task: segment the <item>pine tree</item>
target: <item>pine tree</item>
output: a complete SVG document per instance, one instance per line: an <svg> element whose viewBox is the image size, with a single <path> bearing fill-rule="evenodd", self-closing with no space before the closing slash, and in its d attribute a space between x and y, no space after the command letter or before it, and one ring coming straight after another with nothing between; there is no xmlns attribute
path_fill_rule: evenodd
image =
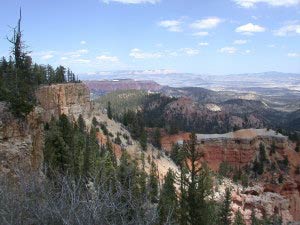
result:
<svg viewBox="0 0 300 225"><path fill-rule="evenodd" d="M63 138L59 127L54 119L52 119L49 126L49 130L47 131L46 132L45 138L44 161L46 168L49 172L48 175L51 175L53 171L54 173L57 171L62 174L66 173L68 167L69 157L68 147Z"/></svg>
<svg viewBox="0 0 300 225"><path fill-rule="evenodd" d="M56 83L65 83L66 81L65 72L66 74L66 69L62 66L58 66L55 71L55 79Z"/></svg>
<svg viewBox="0 0 300 225"><path fill-rule="evenodd" d="M86 129L86 125L84 120L81 114L80 114L78 118L77 122L79 129L80 132L84 133Z"/></svg>
<svg viewBox="0 0 300 225"><path fill-rule="evenodd" d="M235 217L235 219L233 224L236 225L246 225L242 215L239 209Z"/></svg>
<svg viewBox="0 0 300 225"><path fill-rule="evenodd" d="M85 147L86 147L85 138L86 137L84 133L83 133L79 130L78 126L75 126L74 129L74 150L75 154L74 163L74 177L77 178L78 178L83 175L83 166Z"/></svg>
<svg viewBox="0 0 300 225"><path fill-rule="evenodd" d="M35 87L34 82L31 71L32 60L28 54L25 50L24 44L22 39L21 22L22 18L21 9L17 27L13 29L14 33L13 37L11 39L7 39L13 44L12 52L14 56L14 68L13 73L10 78L8 90L9 90L7 98L8 98L10 105L10 109L12 113L16 116L20 118L24 118L33 108L35 102L35 98L34 91Z"/></svg>
<svg viewBox="0 0 300 225"><path fill-rule="evenodd" d="M111 106L111 102L109 100L107 107L107 115L109 119L112 119L113 118Z"/></svg>
<svg viewBox="0 0 300 225"><path fill-rule="evenodd" d="M271 146L270 155L275 154L276 150L276 146L274 141L273 141Z"/></svg>
<svg viewBox="0 0 300 225"><path fill-rule="evenodd" d="M255 212L256 211L252 210L251 215L251 225L260 225L259 221L256 217Z"/></svg>
<svg viewBox="0 0 300 225"><path fill-rule="evenodd" d="M203 225L212 223L214 216L214 205L208 200L212 193L212 189L213 185L210 172L207 165L203 164L201 167L200 162L202 155L196 148L197 143L197 139L194 133L190 135L190 140L184 144L184 162L181 166L181 177L180 181L181 187L180 212L180 224Z"/></svg>
<svg viewBox="0 0 300 225"><path fill-rule="evenodd" d="M225 193L225 197L223 202L221 206L220 213L220 224L223 225L230 225L231 223L231 193L229 188L226 188Z"/></svg>
<svg viewBox="0 0 300 225"><path fill-rule="evenodd" d="M147 149L147 134L145 130L143 130L140 137L140 142L142 149L142 150L146 151Z"/></svg>
<svg viewBox="0 0 300 225"><path fill-rule="evenodd" d="M156 128L154 134L154 146L160 149L161 149L161 136L160 129L158 128Z"/></svg>
<svg viewBox="0 0 300 225"><path fill-rule="evenodd" d="M157 203L158 201L158 193L159 185L157 173L157 168L154 162L155 161L152 161L150 171L148 187L149 187L149 193L150 201L153 203Z"/></svg>
<svg viewBox="0 0 300 225"><path fill-rule="evenodd" d="M167 223L168 221L168 224L172 224L177 222L177 210L178 204L176 192L176 189L174 185L175 183L175 176L172 170L170 168L165 178L163 186L161 192L158 206L159 222L162 225Z"/></svg>

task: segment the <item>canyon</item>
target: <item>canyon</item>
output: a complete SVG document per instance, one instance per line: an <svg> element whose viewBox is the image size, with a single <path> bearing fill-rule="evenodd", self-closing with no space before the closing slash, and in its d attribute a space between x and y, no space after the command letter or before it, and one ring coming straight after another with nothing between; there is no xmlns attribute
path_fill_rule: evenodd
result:
<svg viewBox="0 0 300 225"><path fill-rule="evenodd" d="M288 158L290 165L289 172L284 174L284 183L271 182L272 177L278 178L280 171L266 171L259 179L250 181L250 186L246 188L225 179L217 188L216 195L220 200L226 187L232 187L232 207L234 212L240 210L249 224L252 209L254 209L259 218L276 214L282 216L285 225L290 221L300 221L300 176L295 173L300 161L300 154L294 151L295 145L285 136L270 129L245 129L223 134L197 134L197 149L204 153L203 159L213 171L218 171L221 162L227 162L234 167L241 168L251 164L258 155L260 142L265 144L268 158L272 162ZM24 120L17 119L8 111L8 107L2 102L0 106L0 158L1 162L0 174L18 179L21 174L39 174L42 180L44 124L50 121L52 117L57 118L64 113L75 122L81 113L89 127L93 117L106 125L113 138L121 133L121 144L113 144L115 152L119 160L125 147L129 154L135 159L140 162L142 155L140 144L131 138L130 134L122 124L108 118L103 110L96 108L90 99L90 91L83 83L77 84L60 84L40 87L36 93L38 105ZM165 175L169 168L178 173L178 168L167 155L174 143L182 144L189 139L190 133L181 133L174 135L164 134L161 139L163 152L150 144L144 154L146 158L151 157L157 165L160 181ZM96 134L100 144L105 144L108 140L101 130ZM271 158L270 150L273 143L275 143L276 152ZM150 164L146 162L146 171L150 170ZM123 139L124 135L129 136L129 140ZM210 105L210 110L217 108Z"/></svg>

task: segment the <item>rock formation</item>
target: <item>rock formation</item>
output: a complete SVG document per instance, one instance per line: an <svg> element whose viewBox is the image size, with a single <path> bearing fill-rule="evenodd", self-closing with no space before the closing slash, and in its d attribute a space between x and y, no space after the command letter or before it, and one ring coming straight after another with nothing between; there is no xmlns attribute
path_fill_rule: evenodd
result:
<svg viewBox="0 0 300 225"><path fill-rule="evenodd" d="M271 217L274 215L282 216L283 224L287 224L295 219L289 209L290 205L290 201L283 196L277 193L269 192L265 192L263 185L255 185L251 187L245 188L239 185L232 183L229 179L224 179L223 183L218 187L218 191L214 194L217 200L222 200L225 194L225 188L231 187L232 195L232 203L231 207L234 215L238 210L242 213L247 225L251 225L251 215L253 210L257 218L262 219L265 217Z"/></svg>
<svg viewBox="0 0 300 225"><path fill-rule="evenodd" d="M36 93L38 105L34 109L26 118L25 120L15 118L8 110L8 108L4 102L0 102L0 175L4 175L9 177L16 178L20 176L29 175L33 173L37 173L41 175L41 169L43 161L44 133L44 122L48 122L52 116L57 117L63 113L75 119L81 114L86 115L90 113L91 107L89 92L88 88L84 84L79 83L61 84L40 87Z"/></svg>
<svg viewBox="0 0 300 225"><path fill-rule="evenodd" d="M7 107L3 101L0 104L0 170L0 176L6 176L10 178L17 179L21 176L29 175L35 173L41 176L41 168L43 160L44 133L43 130L44 129L42 119L44 110L39 107L37 107L29 114L25 120L17 119L9 112Z"/></svg>
<svg viewBox="0 0 300 225"><path fill-rule="evenodd" d="M256 155L260 143L270 146L273 142L278 150L285 149L288 145L288 138L272 130L262 129L245 129L234 132L223 134L197 134L198 150L204 153L204 159L213 170L218 170L220 163L225 161L231 164L231 165L240 167L248 164L253 161ZM163 148L167 151L171 151L172 143L176 143L180 144L189 139L189 133L185 133L183 134L170 136L166 136L162 138L162 142Z"/></svg>
<svg viewBox="0 0 300 225"><path fill-rule="evenodd" d="M65 84L60 84L45 86L39 88L36 93L38 103L45 111L44 117L44 121L49 121L52 116L57 117L62 114L68 115L77 118L81 114L89 114L91 110L90 93L88 89L84 84L80 83L69 83Z"/></svg>

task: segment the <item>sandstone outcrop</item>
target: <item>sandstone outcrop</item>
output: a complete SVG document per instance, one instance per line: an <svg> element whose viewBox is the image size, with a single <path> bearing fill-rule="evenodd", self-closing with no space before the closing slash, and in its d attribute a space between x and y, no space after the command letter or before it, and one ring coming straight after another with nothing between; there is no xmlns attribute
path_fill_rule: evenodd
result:
<svg viewBox="0 0 300 225"><path fill-rule="evenodd" d="M38 103L45 111L44 117L44 121L50 121L52 116L56 118L60 115L63 114L76 118L81 114L85 114L85 115L89 114L91 110L90 93L88 88L84 84L80 83L68 83L66 84L58 84L46 86L42 86L37 90L36 95Z"/></svg>
<svg viewBox="0 0 300 225"><path fill-rule="evenodd" d="M44 130L42 119L44 111L40 107L36 107L27 117L24 121L16 118L9 112L7 107L3 101L0 104L0 175L15 179L17 179L21 176L25 176L33 174L41 175L41 168L43 160Z"/></svg>
<svg viewBox="0 0 300 225"><path fill-rule="evenodd" d="M274 143L278 151L285 149L288 145L288 138L272 130L262 129L246 129L224 134L197 134L198 150L204 153L204 159L213 170L218 170L220 163L225 161L229 163L234 166L241 167L250 163L253 161L256 155L259 148L260 143L264 143L265 145L270 146ZM173 143L181 144L185 141L189 140L189 136L188 132L183 134L170 136L166 136L162 138L162 143L163 147L166 151L170 151Z"/></svg>

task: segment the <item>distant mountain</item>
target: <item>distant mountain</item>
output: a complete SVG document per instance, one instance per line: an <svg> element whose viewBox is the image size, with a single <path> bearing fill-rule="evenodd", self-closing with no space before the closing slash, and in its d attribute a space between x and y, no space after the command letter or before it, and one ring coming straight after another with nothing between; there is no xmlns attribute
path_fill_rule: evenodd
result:
<svg viewBox="0 0 300 225"><path fill-rule="evenodd" d="M148 70L144 71L130 71L102 72L89 78L95 79L85 81L94 96L98 96L118 90L141 90L155 92L160 92L168 96L177 97L186 97L190 98L194 101L201 103L220 103L232 99L258 100L263 102L273 109L288 112L292 112L300 109L300 74L274 72L237 74L229 75L201 75L186 73L177 73L173 71L165 70Z"/></svg>
<svg viewBox="0 0 300 225"><path fill-rule="evenodd" d="M162 86L157 83L153 81L143 81L145 80L138 81L130 79L116 79L114 80L104 80L98 81L94 80L88 81L84 81L84 82L90 90L93 95L98 96L102 95L116 91L123 90L140 90L156 92L162 89Z"/></svg>
<svg viewBox="0 0 300 225"><path fill-rule="evenodd" d="M107 80L122 79L145 80L153 80L161 85L165 85L173 87L200 87L212 89L227 90L233 87L238 90L241 90L246 87L257 87L272 88L277 87L290 89L294 88L300 92L299 82L300 84L300 74L275 72L252 73L221 75L207 75L203 74L181 73L170 70L139 70L137 71L116 71L100 72L92 74L83 74L79 76L83 80ZM297 87L293 87L294 84Z"/></svg>

